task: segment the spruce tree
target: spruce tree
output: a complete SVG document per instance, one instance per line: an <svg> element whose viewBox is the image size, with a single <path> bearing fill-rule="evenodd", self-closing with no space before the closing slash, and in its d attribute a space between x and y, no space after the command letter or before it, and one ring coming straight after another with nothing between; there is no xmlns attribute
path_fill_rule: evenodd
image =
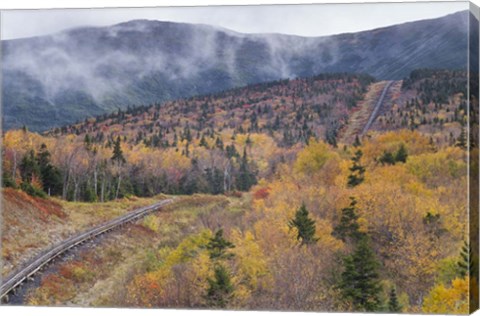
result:
<svg viewBox="0 0 480 316"><path fill-rule="evenodd" d="M301 206L297 211L294 218L289 223L289 228L296 228L297 232L297 240L301 242L301 246L302 245L312 244L319 240L315 237L316 229L316 225L314 220L309 217L309 213L304 203L303 202Z"/></svg>
<svg viewBox="0 0 480 316"><path fill-rule="evenodd" d="M339 239L345 242L349 238L354 239L352 240L357 241L365 235L359 231L360 226L357 221L359 217L356 213L356 206L357 202L354 197L350 197L351 201L349 206L341 210L341 217L340 221L338 225L334 227L332 234L335 238Z"/></svg>
<svg viewBox="0 0 480 316"><path fill-rule="evenodd" d="M344 258L344 270L341 275L340 288L342 297L353 305L356 311L364 311L369 312L378 311L381 305L380 296L382 289L379 278L378 270L379 264L369 244L369 238L365 237L360 239L353 254Z"/></svg>
<svg viewBox="0 0 480 316"><path fill-rule="evenodd" d="M407 161L408 155L406 148L404 144L401 144L398 150L395 155L395 162L400 162L404 163Z"/></svg>
<svg viewBox="0 0 480 316"><path fill-rule="evenodd" d="M466 129L462 126L460 135L459 136L457 139L455 146L460 148L465 149L467 148L467 136L465 130Z"/></svg>
<svg viewBox="0 0 480 316"><path fill-rule="evenodd" d="M248 191L251 187L252 186L257 183L257 181L254 173L252 172L248 163L248 158L246 148L245 146L244 151L242 158L240 162L239 173L236 180L236 185L238 190L243 191Z"/></svg>
<svg viewBox="0 0 480 316"><path fill-rule="evenodd" d="M394 286L393 286L390 291L388 305L388 311L392 313L400 313L402 310L402 308L398 301L396 290Z"/></svg>
<svg viewBox="0 0 480 316"><path fill-rule="evenodd" d="M30 184L33 180L34 177L39 175L40 172L38 164L36 159L35 158L35 153L32 149L24 155L22 159L19 167L20 169L20 174L23 182L28 183Z"/></svg>
<svg viewBox="0 0 480 316"><path fill-rule="evenodd" d="M206 140L204 135L202 134L199 145L200 147L204 147L208 149L208 144Z"/></svg>
<svg viewBox="0 0 480 316"><path fill-rule="evenodd" d="M215 195L224 193L224 178L223 174L221 170L215 167L211 168L206 168L205 171L205 177L209 186L209 193Z"/></svg>
<svg viewBox="0 0 480 316"><path fill-rule="evenodd" d="M223 236L223 229L219 229L212 238L211 238L206 246L206 248L208 251L211 259L215 260L228 259L232 258L234 255L231 253L227 253L228 249L235 248L235 245L227 240Z"/></svg>
<svg viewBox="0 0 480 316"><path fill-rule="evenodd" d="M222 139L219 137L218 136L215 142L215 144L216 148L217 148L223 151L224 149L224 145Z"/></svg>
<svg viewBox="0 0 480 316"><path fill-rule="evenodd" d="M214 277L208 279L208 286L206 298L207 304L209 307L218 308L226 308L233 295L234 288L232 283L230 274L224 266L219 264L215 266L214 273Z"/></svg>
<svg viewBox="0 0 480 316"><path fill-rule="evenodd" d="M6 172L2 174L2 187L7 187L16 188L17 186L16 182L13 179L10 173L6 173Z"/></svg>
<svg viewBox="0 0 480 316"><path fill-rule="evenodd" d="M348 178L348 186L350 187L354 187L358 185L364 181L364 179L365 167L360 164L360 161L363 155L362 151L360 149L355 152L355 153L351 160L352 160L353 164L349 169L351 173Z"/></svg>
<svg viewBox="0 0 480 316"><path fill-rule="evenodd" d="M114 144L113 154L111 158L112 161L121 164L121 163L125 163L126 161L123 155L123 152L121 148L121 140L118 136Z"/></svg>
<svg viewBox="0 0 480 316"><path fill-rule="evenodd" d="M91 149L92 141L92 140L89 134L87 133L84 138L84 144L86 149L89 150Z"/></svg>
<svg viewBox="0 0 480 316"><path fill-rule="evenodd" d="M473 252L469 242L465 241L464 240L464 244L461 249L460 255L461 259L457 262L459 273L462 277L466 277L468 275L471 277L475 276L476 274L475 264L473 260Z"/></svg>
<svg viewBox="0 0 480 316"><path fill-rule="evenodd" d="M361 142L358 135L356 135L355 138L353 145L354 147L358 147L361 146Z"/></svg>
<svg viewBox="0 0 480 316"><path fill-rule="evenodd" d="M396 159L392 153L385 151L384 151L383 155L379 158L378 162L379 162L383 165L387 164L388 165L393 165L396 163Z"/></svg>
<svg viewBox="0 0 480 316"><path fill-rule="evenodd" d="M57 195L61 194L62 190L62 180L60 170L52 164L50 159L51 155L47 148L45 144L42 144L40 150L37 155L37 163L39 168L40 176L42 183L42 187L44 191L50 195Z"/></svg>

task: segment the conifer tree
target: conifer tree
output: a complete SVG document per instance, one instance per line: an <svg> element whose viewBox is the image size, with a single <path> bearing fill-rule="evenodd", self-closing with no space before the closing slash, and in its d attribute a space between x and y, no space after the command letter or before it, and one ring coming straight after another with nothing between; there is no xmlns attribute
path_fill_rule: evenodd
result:
<svg viewBox="0 0 480 316"><path fill-rule="evenodd" d="M115 193L115 199L117 199L119 195L122 181L122 172L120 167L125 163L126 163L126 161L123 155L123 152L121 148L121 141L120 136L118 136L114 144L113 154L111 158L111 159L113 163L119 170L117 170L117 181Z"/></svg>
<svg viewBox="0 0 480 316"><path fill-rule="evenodd" d="M204 135L202 134L200 141L199 146L202 147L208 148L208 144L206 140Z"/></svg>
<svg viewBox="0 0 480 316"><path fill-rule="evenodd" d="M358 135L356 135L355 138L353 145L354 147L358 147L361 146L361 142Z"/></svg>
<svg viewBox="0 0 480 316"><path fill-rule="evenodd" d="M406 148L404 144L401 144L398 150L395 155L395 162L401 162L405 163L407 160L408 154Z"/></svg>
<svg viewBox="0 0 480 316"><path fill-rule="evenodd" d="M47 148L46 144L42 144L40 150L37 155L37 161L39 169L42 185L43 190L50 195L54 195L61 194L62 188L62 181L60 172L57 167L52 164L50 160L51 155Z"/></svg>
<svg viewBox="0 0 480 316"><path fill-rule="evenodd" d="M400 313L402 310L402 308L399 302L398 301L396 290L397 289L393 286L390 291L388 305L388 311L392 313Z"/></svg>
<svg viewBox="0 0 480 316"><path fill-rule="evenodd" d="M465 130L466 129L462 126L460 135L459 136L455 145L455 146L460 148L465 149L467 148L467 136Z"/></svg>
<svg viewBox="0 0 480 316"><path fill-rule="evenodd" d="M461 259L457 262L459 272L462 277L466 277L468 275L471 277L476 275L475 266L475 264L473 260L473 253L472 249L470 245L467 241L464 241L464 245L462 247L460 254Z"/></svg>
<svg viewBox="0 0 480 316"><path fill-rule="evenodd" d="M233 295L234 288L232 283L230 274L224 266L219 264L215 266L214 273L214 277L208 279L208 286L206 298L208 307L216 308L226 308Z"/></svg>
<svg viewBox="0 0 480 316"><path fill-rule="evenodd" d="M342 297L353 305L356 311L364 311L369 312L378 311L381 305L380 296L382 289L379 278L378 271L379 263L375 257L375 255L370 246L368 238L366 237L360 239L353 254L344 258L344 270L341 275L340 288Z"/></svg>
<svg viewBox="0 0 480 316"><path fill-rule="evenodd" d="M352 160L353 164L349 169L351 173L348 178L348 186L350 187L354 187L358 185L364 181L364 179L365 167L360 164L360 161L363 155L362 151L360 149L355 152L355 153L351 160Z"/></svg>
<svg viewBox="0 0 480 316"><path fill-rule="evenodd" d="M92 140L89 134L87 133L84 138L84 144L86 149L89 150L91 149Z"/></svg>
<svg viewBox="0 0 480 316"><path fill-rule="evenodd" d="M219 169L215 167L211 168L206 168L205 171L205 177L207 181L210 188L209 192L215 195L224 193L224 186L223 184L224 178L223 174L220 169Z"/></svg>
<svg viewBox="0 0 480 316"><path fill-rule="evenodd" d="M121 148L121 140L118 136L114 144L113 154L111 158L112 161L121 164L121 163L125 163L126 161L123 155L123 152Z"/></svg>
<svg viewBox="0 0 480 316"><path fill-rule="evenodd" d="M172 147L177 147L178 141L178 137L176 133L174 133L173 141L172 143Z"/></svg>
<svg viewBox="0 0 480 316"><path fill-rule="evenodd" d="M384 151L383 155L380 157L378 161L383 165L387 164L388 165L393 165L396 163L396 159L392 153L385 151Z"/></svg>
<svg viewBox="0 0 480 316"><path fill-rule="evenodd" d="M20 164L20 171L21 177L23 182L27 183L31 183L34 177L39 175L40 172L38 164L36 159L35 158L35 154L33 150L29 150L23 157Z"/></svg>
<svg viewBox="0 0 480 316"><path fill-rule="evenodd" d="M248 162L247 152L245 146L244 151L242 158L240 162L239 173L236 182L237 189L241 191L248 191L257 181L255 175L250 169Z"/></svg>
<svg viewBox="0 0 480 316"><path fill-rule="evenodd" d="M289 228L296 228L297 232L297 240L301 242L301 245L306 245L314 243L319 240L315 237L316 229L316 225L314 220L309 217L309 213L304 202L295 214L295 218L289 222Z"/></svg>
<svg viewBox="0 0 480 316"><path fill-rule="evenodd" d="M215 144L216 147L221 150L224 150L224 146L223 142L220 137L217 137Z"/></svg>
<svg viewBox="0 0 480 316"><path fill-rule="evenodd" d="M235 245L227 240L223 236L223 229L219 229L212 238L211 238L205 248L209 251L210 258L214 260L229 259L235 256L231 253L227 253L228 249L235 248Z"/></svg>
<svg viewBox="0 0 480 316"><path fill-rule="evenodd" d="M340 239L345 242L349 238L354 239L352 240L357 241L365 235L359 231L360 226L357 221L359 217L358 216L355 211L357 202L354 197L350 197L351 202L349 206L341 210L341 218L339 224L335 226L333 230L332 235L338 239Z"/></svg>

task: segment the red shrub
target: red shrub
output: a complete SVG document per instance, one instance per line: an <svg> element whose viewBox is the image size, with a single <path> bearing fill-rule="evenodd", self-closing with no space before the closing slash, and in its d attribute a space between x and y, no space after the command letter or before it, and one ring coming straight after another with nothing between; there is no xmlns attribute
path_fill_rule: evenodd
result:
<svg viewBox="0 0 480 316"><path fill-rule="evenodd" d="M267 198L270 192L270 188L268 187L263 187L265 188L261 188L254 192L253 195L254 199L263 199Z"/></svg>

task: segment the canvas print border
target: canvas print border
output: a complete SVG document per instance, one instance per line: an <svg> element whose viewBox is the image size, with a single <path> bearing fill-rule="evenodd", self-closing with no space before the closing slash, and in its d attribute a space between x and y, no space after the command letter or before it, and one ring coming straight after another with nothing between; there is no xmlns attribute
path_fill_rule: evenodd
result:
<svg viewBox="0 0 480 316"><path fill-rule="evenodd" d="M2 41L2 181L2 290L9 292L10 304L263 310L458 313L474 312L478 307L478 75L478 7L470 3L470 12L457 20L452 16L384 27L318 39L296 35L266 34L253 35L200 24L136 20L98 27L77 27L57 33ZM118 296L94 294L95 287L110 291L122 284L126 286ZM381 201L379 197L401 191L396 201ZM118 270L122 260L128 261L129 277ZM408 262L413 272L409 274L397 269ZM458 189L464 186L464 197L459 199ZM414 229L412 241L405 236ZM397 39L389 42L388 32Z"/></svg>

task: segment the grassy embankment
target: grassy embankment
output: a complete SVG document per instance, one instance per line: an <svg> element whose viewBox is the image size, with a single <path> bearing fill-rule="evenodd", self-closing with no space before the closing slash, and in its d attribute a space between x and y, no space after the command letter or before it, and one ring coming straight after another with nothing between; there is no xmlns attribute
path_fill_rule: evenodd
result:
<svg viewBox="0 0 480 316"><path fill-rule="evenodd" d="M32 197L21 191L6 188L2 190L2 222L1 226L2 236L2 276L7 275L40 252L76 233L81 232L101 223L122 215L131 210L154 203L165 197L160 195L152 198L126 198L104 203L91 203L69 202L54 198L45 199Z"/></svg>

